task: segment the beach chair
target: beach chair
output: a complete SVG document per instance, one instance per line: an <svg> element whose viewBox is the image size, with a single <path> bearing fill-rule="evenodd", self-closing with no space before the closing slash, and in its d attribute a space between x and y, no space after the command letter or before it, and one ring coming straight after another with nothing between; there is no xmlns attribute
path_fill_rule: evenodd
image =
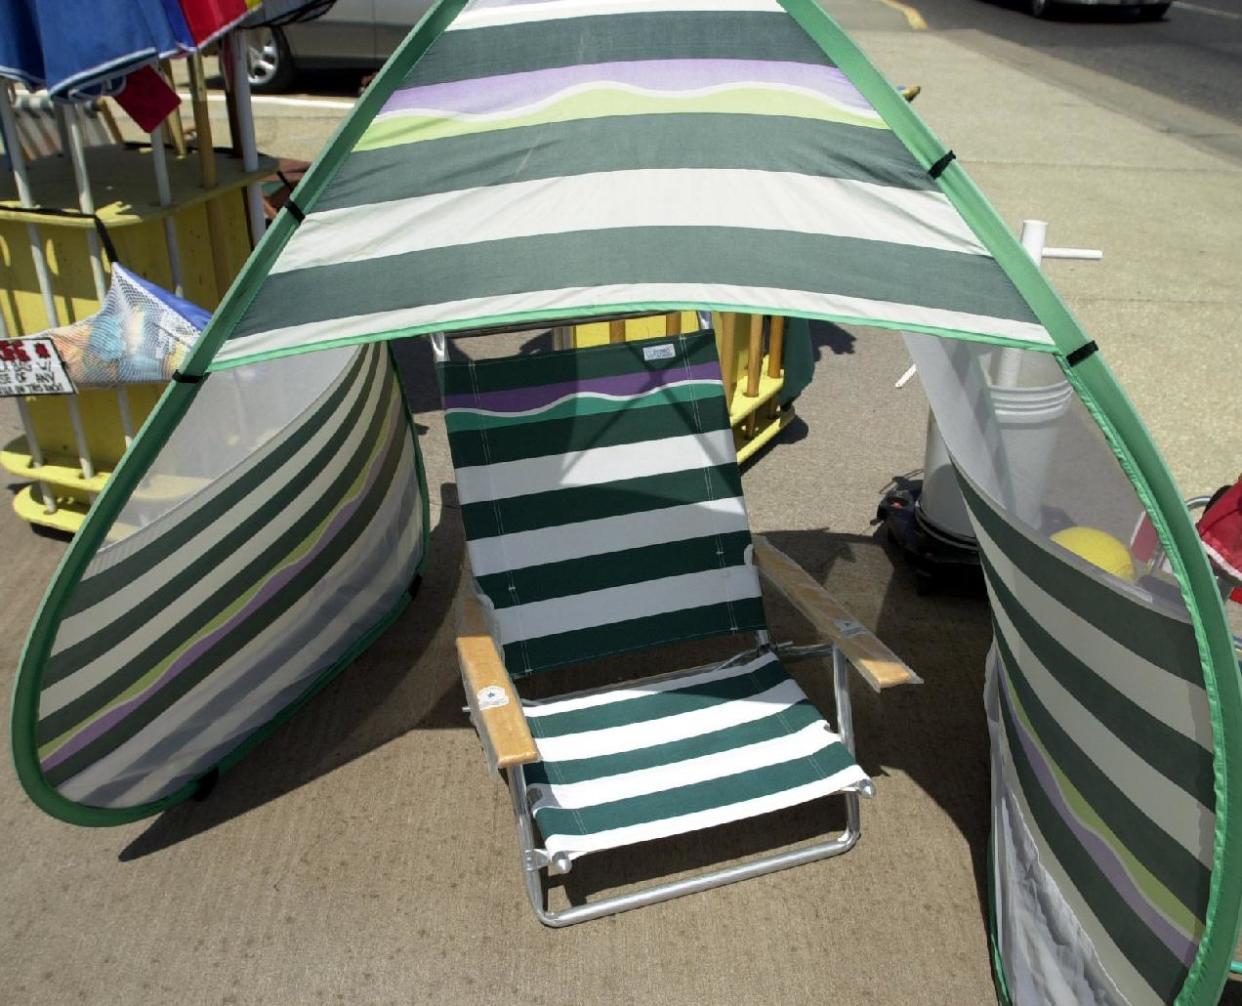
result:
<svg viewBox="0 0 1242 1006"><path fill-rule="evenodd" d="M857 666L874 686L918 679L792 562L749 532L713 333L706 333L482 361L448 361L442 337L434 340L469 561L459 593L458 653L470 713L492 769L507 774L530 901L542 923L560 927L846 852L859 839L859 794L873 795L872 782L854 760L847 669ZM565 874L578 857L732 822L836 794L845 794L845 831L812 845L553 912L545 903L542 874ZM754 643L725 661L653 677L651 655L635 656L633 681L537 701L519 696L513 681L559 667L682 640L750 633ZM828 639L810 647L774 646L766 629L756 552L763 570ZM837 727L833 730L782 666L786 659L832 655Z"/></svg>

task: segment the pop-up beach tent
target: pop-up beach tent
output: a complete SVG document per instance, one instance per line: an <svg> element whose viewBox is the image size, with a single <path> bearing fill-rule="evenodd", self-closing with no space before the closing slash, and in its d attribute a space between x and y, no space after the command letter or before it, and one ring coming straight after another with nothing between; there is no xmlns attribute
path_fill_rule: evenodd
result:
<svg viewBox="0 0 1242 1006"><path fill-rule="evenodd" d="M984 563L995 625L985 698L992 733L994 958L1001 993L1017 1002L1204 1003L1216 1000L1234 947L1242 886L1235 781L1240 768L1238 667L1213 578L1169 474L1101 356L949 152L813 0L445 0L422 21L365 94L266 235L104 491L54 578L23 655L14 702L13 747L29 795L50 814L85 825L131 821L182 800L243 754L378 635L406 604L427 552L427 507L419 453L385 341L431 333L500 330L678 309L818 318L903 332L960 476ZM1167 549L1168 565L1145 568L1125 548L1144 514Z"/></svg>

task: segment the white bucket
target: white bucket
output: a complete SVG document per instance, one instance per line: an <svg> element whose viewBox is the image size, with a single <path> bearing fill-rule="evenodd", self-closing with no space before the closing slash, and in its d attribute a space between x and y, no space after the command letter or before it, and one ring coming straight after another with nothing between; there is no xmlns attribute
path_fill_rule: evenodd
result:
<svg viewBox="0 0 1242 1006"><path fill-rule="evenodd" d="M1059 430L1059 421L1069 409L1074 393L1070 383L1062 381L1055 384L1037 387L988 387L1001 433L1007 479L1012 492L1013 506L1018 516L1034 527L1039 526L1046 484Z"/></svg>
<svg viewBox="0 0 1242 1006"><path fill-rule="evenodd" d="M923 516L936 529L947 532L952 536L974 542L975 536L966 505L962 496L948 451L933 415L929 415L924 461L924 481L918 504Z"/></svg>

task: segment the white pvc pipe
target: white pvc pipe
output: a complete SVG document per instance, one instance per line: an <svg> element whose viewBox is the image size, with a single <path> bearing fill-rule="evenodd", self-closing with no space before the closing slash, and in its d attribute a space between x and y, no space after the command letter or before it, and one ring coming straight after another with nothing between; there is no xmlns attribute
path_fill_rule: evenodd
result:
<svg viewBox="0 0 1242 1006"><path fill-rule="evenodd" d="M1103 259L1103 250L1095 249L1051 247L1044 247L1042 254L1043 259L1062 259L1098 261Z"/></svg>
<svg viewBox="0 0 1242 1006"><path fill-rule="evenodd" d="M67 120L71 155L78 195L79 208L84 213L95 214L95 207L86 165L81 122L81 109L73 104L64 116ZM68 407L83 475L86 479L94 478L95 470L84 431L76 395L68 398ZM107 293L107 286L98 234L91 228L87 233L87 244L98 301L102 303ZM132 440L131 424L128 418L128 396L125 388L117 388L117 395L126 445Z"/></svg>
<svg viewBox="0 0 1242 1006"><path fill-rule="evenodd" d="M32 465L36 469L44 466L44 458L41 447L37 439L33 423L25 397L19 396L15 398ZM40 480L38 482L41 492L45 512L49 514L55 514L58 508L53 490L47 482Z"/></svg>
<svg viewBox="0 0 1242 1006"><path fill-rule="evenodd" d="M252 172L258 169L258 157L254 129L254 121L250 87L245 56L245 48L238 34L234 33L227 41L231 65L230 84L234 88L237 126L242 153L243 167L246 172ZM246 185L246 197L252 244L257 244L266 229L266 219L263 212L260 189L256 182Z"/></svg>
<svg viewBox="0 0 1242 1006"><path fill-rule="evenodd" d="M43 452L35 434L33 422L25 396L16 396L15 401L20 421L23 429L32 466L36 468L42 467L44 463ZM54 495L47 483L40 481L41 494L43 498L45 511L50 514L56 512L57 506ZM7 320L0 311L0 339L8 339L10 335ZM7 86L0 83L0 91L4 91L1 99L7 107L8 95ZM8 138L10 134L5 128L3 135L6 150L11 150Z"/></svg>
<svg viewBox="0 0 1242 1006"><path fill-rule="evenodd" d="M80 467L84 478L89 480L95 477L95 471L84 429L76 395L66 396L69 415L74 434L76 447L78 451Z"/></svg>
<svg viewBox="0 0 1242 1006"><path fill-rule="evenodd" d="M164 126L161 122L150 134L150 138L159 204L164 208L172 205L171 187L169 179L166 154ZM175 293L179 296L184 296L184 282L174 219L170 213L164 216L163 223L171 276Z"/></svg>
<svg viewBox="0 0 1242 1006"><path fill-rule="evenodd" d="M85 157L81 119L82 112L79 106L71 105L66 112L58 104L57 112L67 120L70 150L78 196L79 209L84 213L94 215L95 209ZM107 293L107 284L98 234L90 228L87 232L87 242L93 278L98 300L102 302Z"/></svg>
<svg viewBox="0 0 1242 1006"><path fill-rule="evenodd" d="M134 437L134 432L127 388L123 385L117 387L115 391L124 441L127 449L131 444Z"/></svg>
<svg viewBox="0 0 1242 1006"><path fill-rule="evenodd" d="M12 108L10 91L7 84L0 84L0 128L5 148L8 153L20 203L23 208L30 208L34 206ZM37 280L44 305L48 326L55 326L58 322L54 298L41 238L33 222L25 225Z"/></svg>

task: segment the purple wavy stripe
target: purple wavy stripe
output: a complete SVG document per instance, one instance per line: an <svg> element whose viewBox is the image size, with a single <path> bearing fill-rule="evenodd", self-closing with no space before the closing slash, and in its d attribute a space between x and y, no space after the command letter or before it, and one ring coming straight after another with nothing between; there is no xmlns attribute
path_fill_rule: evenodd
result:
<svg viewBox="0 0 1242 1006"><path fill-rule="evenodd" d="M445 396L444 408L473 409L516 413L544 407L568 395L593 392L622 396L631 396L650 391L662 386L688 380L721 379L718 364L711 362L680 368L643 372L477 394L458 394Z"/></svg>
<svg viewBox="0 0 1242 1006"><path fill-rule="evenodd" d="M1051 802L1098 868L1102 871L1125 902L1161 940L1176 957L1188 966L1193 962L1196 946L1194 942L1174 926L1146 898L1126 872L1117 855L1102 838L1086 827L1067 804L1050 767L1036 745L1023 728L1015 710L1015 701L1010 691L1006 674L1001 674L1001 680L1006 702L1014 714L1013 721L1018 729L1019 740L1034 771Z"/></svg>
<svg viewBox="0 0 1242 1006"><path fill-rule="evenodd" d="M622 83L654 90L678 91L730 84L784 84L808 89L861 110L871 110L870 104L838 68L828 66L780 61L711 59L671 59L600 63L524 72L396 90L383 107L380 114L415 109L431 109L449 114L458 113L478 114L502 112L520 108L552 96L571 86L586 83Z"/></svg>
<svg viewBox="0 0 1242 1006"><path fill-rule="evenodd" d="M246 605L225 623L187 649L168 669L161 678L142 694L111 710L40 763L46 772L109 730L158 692L270 599L325 548L347 520L361 505L382 467L378 459L383 459L401 424L394 424L389 436L368 474L365 484L352 502L338 511L311 550L300 560L273 576Z"/></svg>

